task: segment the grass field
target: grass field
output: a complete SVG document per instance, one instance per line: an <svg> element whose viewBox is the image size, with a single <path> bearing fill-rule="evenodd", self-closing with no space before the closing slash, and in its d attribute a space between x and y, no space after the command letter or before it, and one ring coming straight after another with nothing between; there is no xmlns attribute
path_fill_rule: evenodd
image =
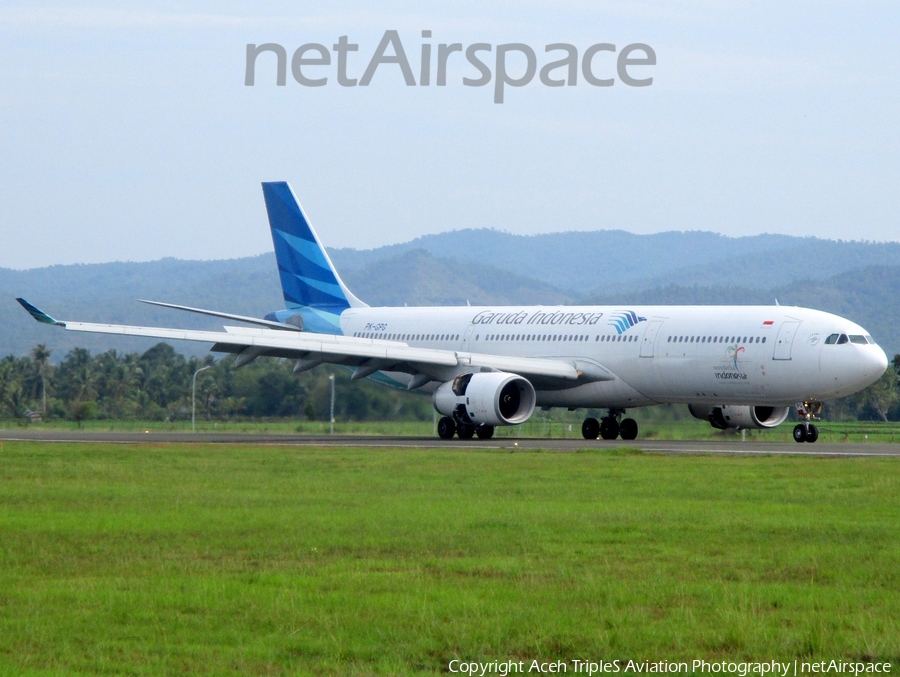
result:
<svg viewBox="0 0 900 677"><path fill-rule="evenodd" d="M5 442L0 450L0 673L20 675L95 674L401 675L445 673L450 660L644 659L649 660L843 658L900 661L900 464L896 459L664 456L618 451L567 453L485 451L328 449L199 445L73 445Z"/></svg>

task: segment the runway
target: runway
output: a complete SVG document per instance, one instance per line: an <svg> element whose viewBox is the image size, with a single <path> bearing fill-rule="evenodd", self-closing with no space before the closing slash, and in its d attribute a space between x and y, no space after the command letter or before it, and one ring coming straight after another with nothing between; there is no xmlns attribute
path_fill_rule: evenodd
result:
<svg viewBox="0 0 900 677"><path fill-rule="evenodd" d="M775 443L752 441L657 441L653 440L613 441L573 439L501 438L489 440L442 440L438 438L422 437L227 433L78 431L22 429L0 430L0 441L22 441L127 444L164 444L171 443L311 446L320 447L385 448L530 451L579 452L586 450L625 449L661 454L760 455L801 455L823 457L900 457L900 444L860 443L816 444Z"/></svg>

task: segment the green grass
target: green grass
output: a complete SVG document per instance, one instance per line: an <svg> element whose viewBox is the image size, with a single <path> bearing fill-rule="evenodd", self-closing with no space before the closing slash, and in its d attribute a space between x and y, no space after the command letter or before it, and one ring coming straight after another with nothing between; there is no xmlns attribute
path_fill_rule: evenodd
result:
<svg viewBox="0 0 900 677"><path fill-rule="evenodd" d="M566 453L487 451L329 449L201 445L64 445L5 442L0 450L0 674L226 674L393 675L442 673L451 659L719 659L876 658L900 661L900 465L895 459L737 458L650 455L629 451Z"/></svg>
<svg viewBox="0 0 900 677"><path fill-rule="evenodd" d="M197 421L195 427L197 432L276 434L300 434L321 435L330 433L330 426L328 422L293 419L271 419L273 420ZM433 420L423 421L365 421L335 422L334 435L372 435L431 436L435 434ZM82 422L81 429L98 431L165 432L191 432L191 420L182 421L91 420ZM32 429L61 430L76 430L80 428L75 422L57 419L39 423L24 423L20 421L0 421L0 429L15 429L25 427Z"/></svg>

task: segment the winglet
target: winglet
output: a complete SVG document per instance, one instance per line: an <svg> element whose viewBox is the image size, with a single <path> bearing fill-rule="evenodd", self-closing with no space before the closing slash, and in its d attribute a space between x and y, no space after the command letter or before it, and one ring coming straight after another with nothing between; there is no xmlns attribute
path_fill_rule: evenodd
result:
<svg viewBox="0 0 900 677"><path fill-rule="evenodd" d="M56 320L38 308L22 298L16 298L20 305L27 310L32 317L39 322L47 324L65 327L65 323Z"/></svg>

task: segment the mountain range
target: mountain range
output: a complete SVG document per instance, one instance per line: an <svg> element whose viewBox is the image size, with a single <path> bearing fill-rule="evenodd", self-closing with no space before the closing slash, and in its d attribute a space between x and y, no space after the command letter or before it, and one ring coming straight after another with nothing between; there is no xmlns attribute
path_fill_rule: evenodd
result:
<svg viewBox="0 0 900 677"><path fill-rule="evenodd" d="M371 250L335 249L328 252L345 282L361 298L372 305L618 304L764 304L801 305L836 313L864 325L890 355L900 352L900 299L900 243L838 241L778 235L733 238L707 232L669 232L642 236L622 231L570 232L523 236L483 229L446 232ZM222 321L134 302L139 297L257 316L283 306L273 253L256 256L222 261L188 261L169 258L145 263L122 262L84 265L63 265L20 271L0 268L0 354L26 355L37 343L47 344L56 360L77 345L92 350L143 351L155 340L68 333L35 323L13 300L20 295L60 319L217 329ZM203 354L207 348L194 343L175 346L187 354Z"/></svg>

